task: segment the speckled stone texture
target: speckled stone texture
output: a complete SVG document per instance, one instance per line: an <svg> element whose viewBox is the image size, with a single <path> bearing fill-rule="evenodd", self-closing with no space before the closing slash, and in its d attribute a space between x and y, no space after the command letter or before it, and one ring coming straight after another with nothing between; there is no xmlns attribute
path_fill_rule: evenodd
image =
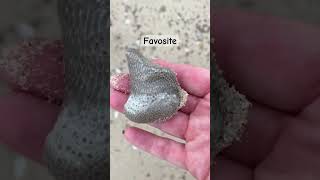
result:
<svg viewBox="0 0 320 180"><path fill-rule="evenodd" d="M108 175L109 153L108 149L109 137L109 126L107 121L109 117L108 107L109 103L108 94L109 85L108 74L108 29L108 22L107 12L108 0L95 1L79 0L58 0L58 9L62 30L64 47L65 89L65 96L63 105L63 109L59 116L54 128L47 137L44 156L50 172L58 180L104 180L108 179Z"/></svg>
<svg viewBox="0 0 320 180"><path fill-rule="evenodd" d="M121 1L115 0L111 0L111 17L112 25L110 31L110 47L111 51L110 58L110 67L111 74L125 73L128 72L127 60L125 53L127 47L136 47L142 35L155 35L159 34L166 35L179 35L179 46L165 47L146 47L140 46L139 51L146 57L153 59L157 57L172 63L179 63L188 64L209 69L210 57L209 58L210 20L210 0L164 0L160 1L140 0L133 1L125 0ZM130 121L121 113L111 110L110 115L111 119L110 130L111 137L110 141L110 153L111 179L121 179L140 180L149 180L153 179L170 180L195 180L187 171L173 165L141 151L137 150L129 143L123 137L122 131L127 124L141 128L158 135L179 141L179 139L173 137L154 128L147 124L141 123L137 124Z"/></svg>
<svg viewBox="0 0 320 180"><path fill-rule="evenodd" d="M125 61L124 53L114 47L120 47L133 41L127 37L133 37L128 33L133 33L133 30L138 29L138 25L131 21L131 24L125 24L125 19L131 18L131 12L125 13L123 9L128 9L133 12L135 8L139 9L149 2L149 7L137 12L137 22L142 25L140 29L136 34L146 31L155 24L163 27L162 22L159 23L158 13L150 13L145 11L155 12L159 12L155 9L162 9L161 17L163 24L169 21L178 20L174 13L171 13L171 9L176 9L176 12L180 12L184 17L188 17L187 13L195 17L200 16L202 18L209 9L202 9L200 5L196 5L193 3L203 4L203 6L208 7L202 0L197 1L183 0L169 0L157 1L144 0L144 2L123 0L124 1L110 0L115 5L110 9L113 11L112 20L114 33L111 33L114 60L112 66L112 71L118 71L125 67L124 59ZM195 180L182 171L144 153L132 150L131 146L124 141L121 132L127 121L125 117L118 113L111 112L113 122L111 129L113 136L111 142L112 175L113 179L124 179L127 177L133 177L132 180L149 180L153 179L172 180ZM57 20L55 5L56 1L48 1L30 0L26 1L16 0L0 1L0 8L2 16L0 18L0 49L16 44L22 38L14 29L21 23L31 26L34 30L36 36L49 37L54 39L59 38L60 31ZM260 1L248 0L239 2L239 0L216 0L216 4L223 3L233 7L251 4L250 9L258 11L263 11L274 15L279 14L292 17L292 19L301 19L307 22L319 24L320 20L319 6L320 1L303 1L299 0L283 1L274 0L266 1ZM4 145L0 147L1 170L0 175L0 180L16 180L16 170L21 172L20 180L52 180L44 168L37 163L27 159L26 169L23 171L16 167L15 161L18 155ZM192 62L192 64L208 68L208 61L202 62L203 57L199 57L195 62L192 55L185 58L178 58L174 57L182 55L175 52L162 52L159 48L153 53L146 51L148 57L157 56L183 63L186 61ZM181 33L197 34L192 29L190 31L173 21L173 27L181 30ZM194 54L201 52L208 52L206 48L200 51L196 49ZM163 28L153 28L158 31L165 29ZM149 18L145 18L144 14L150 14ZM129 34L124 39L122 34ZM153 20L154 24L146 21ZM162 5L169 5L163 9ZM183 7L186 11L180 11ZM115 41L120 36L120 40ZM206 47L207 43L202 43ZM192 12L189 7L192 7Z"/></svg>
<svg viewBox="0 0 320 180"><path fill-rule="evenodd" d="M160 67L159 65L153 64L136 49L130 48L126 51L130 75L130 82L131 92L127 102L124 106L126 117L132 121L139 123L148 123L164 121L171 117L185 104L187 97L187 93L180 86L177 80L176 75L174 72L167 68Z"/></svg>
<svg viewBox="0 0 320 180"><path fill-rule="evenodd" d="M219 68L215 58L213 54L211 62L212 83L211 87L213 91L212 96L212 108L211 115L212 136L214 144L211 147L211 151L213 158L222 150L226 147L230 145L235 141L240 140L244 132L247 121L248 111L250 106L250 102L231 85L224 79L223 73Z"/></svg>

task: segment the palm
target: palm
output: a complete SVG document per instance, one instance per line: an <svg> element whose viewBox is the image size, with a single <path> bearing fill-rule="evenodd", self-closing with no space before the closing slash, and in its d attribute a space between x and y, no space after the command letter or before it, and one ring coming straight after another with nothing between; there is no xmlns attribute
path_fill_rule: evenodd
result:
<svg viewBox="0 0 320 180"><path fill-rule="evenodd" d="M63 80L63 67L61 61L63 51L59 45L60 41L45 41L45 44L38 41L27 42L28 49L14 49L18 53L27 54L23 60L28 65L33 63L34 67L23 66L22 70L30 72L28 77L22 80L29 85L27 89L19 83L21 77L8 72L5 66L0 66L0 79L3 79L9 83L13 92L8 95L0 97L0 136L0 141L8 145L15 150L36 161L42 162L43 146L48 133L53 127L57 118L63 96L64 83ZM201 68L197 68L186 65L182 65L170 64L163 61L158 61L159 64L169 67L177 73L178 79L181 85L189 94L186 104L174 117L164 123L152 125L167 133L177 137L188 141L187 145L170 140L162 138L133 127L126 129L125 134L127 140L138 147L172 163L183 168L188 169L199 179L203 179L208 177L209 169L209 106L210 75L209 70ZM122 112L123 106L127 99L128 83L128 78L118 82L120 87L119 92L111 88L110 101L111 106L116 110ZM208 163L200 164L201 169L197 169L195 164L192 163L192 159L196 159L196 155L202 155ZM206 150L206 154L200 154L201 150L200 146ZM7 67L14 66L16 61L11 61L14 62ZM48 102L49 97L52 102ZM200 115L203 110L204 115ZM196 132L203 134L193 134ZM200 163L203 161L194 161ZM193 149L195 152L191 153Z"/></svg>
<svg viewBox="0 0 320 180"><path fill-rule="evenodd" d="M317 34L320 30L305 25L237 12L221 12L213 19L215 26L213 33L216 38L216 46L217 58L221 67L224 71L228 81L232 83L253 102L253 106L249 113L249 119L247 131L241 142L237 142L219 155L216 165L214 176L215 180L226 179L251 180L265 180L272 179L276 180L319 179L320 175L318 170L320 157L319 144L320 138L318 129L320 125L319 119L320 115L319 82L320 73L318 69L320 62L312 47L318 47L319 39ZM289 38L300 36L301 39Z"/></svg>
<svg viewBox="0 0 320 180"><path fill-rule="evenodd" d="M283 180L308 179L319 179L320 175L318 170L320 159L319 149L320 105L319 95L320 91L319 50L320 44L319 29L290 22L280 22L275 19L228 11L215 13L217 17L211 18L213 22L217 58L229 81L237 86L240 91L247 95L254 104L249 114L248 133L243 139L224 151L218 158L214 176L216 180L222 179L255 180L279 179ZM41 64L40 69L33 71L35 79L28 79L31 88L27 92L37 96L19 92L1 97L0 106L0 140L14 149L35 160L41 161L41 155L45 138L55 122L59 111L59 106L51 104L38 97L53 95L55 99L61 100L61 94L56 94L56 90L62 90L62 76L57 76L62 69L60 60L61 49L51 50L42 49L41 54L46 54L35 59L29 59L30 64ZM209 72L197 69L197 73L176 66L172 68L179 71L182 83L191 95L187 106L177 113L174 119L162 124L153 125L168 133L187 140L186 145L181 144L146 133L142 130L131 128L126 130L125 136L130 142L151 153L189 170L199 179L206 176L208 171L205 165L197 167L197 163L203 163L199 159L207 157L201 150L200 145L204 147L208 144L200 140L207 131L202 131L198 134L194 133L200 127L206 127L207 119L196 114L207 108L199 108L203 99L209 93ZM114 108L121 111L126 100L123 93L113 91L111 95L111 102ZM37 86L45 81L49 91L44 91ZM161 143L166 145L159 151ZM50 60L57 59L57 63ZM57 78L48 80L52 76ZM188 84L189 81L198 82ZM15 80L19 77L10 77ZM16 81L12 82L17 87ZM192 76L183 78L189 74Z"/></svg>
<svg viewBox="0 0 320 180"><path fill-rule="evenodd" d="M189 93L186 105L182 108L170 119L163 123L153 123L151 125L165 132L185 141L186 143L179 143L170 139L160 137L140 129L134 127L130 127L125 130L125 136L128 141L137 147L158 157L190 171L193 176L200 180L210 179L210 92L210 80L209 71L202 68L198 68L187 65L171 64L164 61L157 61L156 63L169 68L176 72L178 80L181 86ZM124 105L128 98L129 82L128 74L121 74L113 77L111 81L112 86L110 103L113 108L118 111L123 112Z"/></svg>
<svg viewBox="0 0 320 180"><path fill-rule="evenodd" d="M6 96L1 97L0 106L0 125L0 140L8 145L15 150L36 161L42 162L42 154L44 142L48 133L53 127L60 109L59 105L62 100L63 94L63 68L61 62L62 51L61 46L56 46L57 41L52 42L48 41L43 48L36 48L42 50L33 52L34 49L25 49L27 54L31 50L34 54L33 58L25 58L26 64L37 64L33 67L26 67L25 71L30 71L31 73L26 80L29 88L21 92L22 87L18 83L20 78L9 73L1 65L0 70L1 78L8 82L14 92ZM151 153L169 161L178 166L182 167L191 171L193 175L202 180L209 177L209 138L210 134L209 117L209 110L210 106L209 101L210 79L208 70L200 68L195 68L190 66L169 64L163 61L158 61L164 66L170 66L177 74L179 81L184 89L188 91L189 95L185 106L172 118L165 123L157 124L151 124L165 132L182 139L187 140L187 144L181 144L168 139L165 139L136 128L127 128L125 132L125 137L133 144ZM125 81L119 82L121 87L118 92L111 88L110 102L113 108L121 112L123 111L123 106L127 99L127 94L123 93L128 91L128 79L122 79ZM49 97L59 104L49 103L47 99ZM196 158L200 156L206 160L202 162Z"/></svg>
<svg viewBox="0 0 320 180"><path fill-rule="evenodd" d="M185 148L186 154L185 161L187 169L193 174L200 179L204 177L209 180L210 178L209 172L210 160L210 94L206 94L205 98L201 99L194 111L190 114L188 128L185 134L186 144Z"/></svg>
<svg viewBox="0 0 320 180"><path fill-rule="evenodd" d="M320 153L317 148L320 137L318 134L318 130L320 123L317 118L320 115L319 100L315 100L312 104L305 107L301 113L295 114L284 112L255 103L252 108L249 115L248 133L243 142L238 142L222 153L217 163L215 178L220 179L236 178L242 180L254 179L255 180L265 179L286 180L294 180L303 179L308 176L312 179L318 179L320 174L317 168L319 167Z"/></svg>

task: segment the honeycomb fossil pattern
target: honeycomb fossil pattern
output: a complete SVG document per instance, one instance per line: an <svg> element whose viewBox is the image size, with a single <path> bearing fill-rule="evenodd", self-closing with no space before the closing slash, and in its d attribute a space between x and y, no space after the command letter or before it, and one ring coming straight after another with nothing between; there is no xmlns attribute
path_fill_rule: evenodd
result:
<svg viewBox="0 0 320 180"><path fill-rule="evenodd" d="M219 68L217 64L215 59L213 58L211 66L212 79L213 101L211 116L212 120L211 125L213 128L211 137L212 137L214 143L211 150L213 157L223 149L228 146L232 144L234 141L239 140L245 130L245 126L247 122L248 111L250 106L250 103L243 94L241 94L223 78L223 72Z"/></svg>
<svg viewBox="0 0 320 180"><path fill-rule="evenodd" d="M64 46L65 80L65 96L63 104L63 109L60 114L54 128L47 137L44 156L50 172L58 180L103 180L108 179L108 172L109 152L108 148L109 138L109 124L107 121L109 118L108 106L109 102L108 97L108 55L107 50L109 41L107 32L108 26L107 7L108 1L104 0L98 1L74 0L58 0L58 9L62 30Z"/></svg>
<svg viewBox="0 0 320 180"><path fill-rule="evenodd" d="M163 121L169 118L175 114L179 108L180 108L184 105L187 98L187 93L180 87L176 77L176 74L169 69L158 66L160 65L151 64L148 59L143 56L139 51L135 49L129 48L127 51L127 55L130 77L131 89L130 91L131 93L125 105L125 114L127 118L135 122L140 123L149 123L157 121Z"/></svg>

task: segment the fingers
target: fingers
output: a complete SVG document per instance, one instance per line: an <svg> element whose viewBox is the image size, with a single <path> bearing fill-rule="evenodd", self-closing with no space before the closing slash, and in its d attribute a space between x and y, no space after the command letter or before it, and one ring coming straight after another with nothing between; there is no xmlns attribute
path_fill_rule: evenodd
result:
<svg viewBox="0 0 320 180"><path fill-rule="evenodd" d="M160 137L140 129L134 127L130 127L125 130L125 137L130 143L139 148L151 154L167 161L177 166L182 168L186 168L185 165L185 152L184 145L182 144L166 138Z"/></svg>
<svg viewBox="0 0 320 180"><path fill-rule="evenodd" d="M266 108L266 106L259 105L254 103L252 107L249 112L247 128L247 131L242 138L241 141L234 142L233 145L226 149L223 153L224 156L231 159L239 162L249 167L254 167L266 158L269 153L273 151L273 148L279 137L284 127L286 127L289 122L290 116L286 114L270 109Z"/></svg>
<svg viewBox="0 0 320 180"><path fill-rule="evenodd" d="M128 95L125 94L112 88L110 90L110 104L111 108L115 109L117 111L122 112L120 113L124 112L124 105L126 102L128 98Z"/></svg>
<svg viewBox="0 0 320 180"><path fill-rule="evenodd" d="M215 40L214 47L217 61L225 73L226 77L230 82L234 83L237 88L254 100L285 111L296 112L312 101L320 92L320 72L318 67L320 67L319 55L320 47L320 29L312 26L291 22L278 18L257 15L234 11L215 11L215 16L212 17L212 33Z"/></svg>
<svg viewBox="0 0 320 180"><path fill-rule="evenodd" d="M119 73L121 74L116 74L111 77L110 80L110 84L112 88L116 90L126 94L130 93L130 85L129 74L125 73Z"/></svg>
<svg viewBox="0 0 320 180"><path fill-rule="evenodd" d="M182 88L188 92L190 94L191 94L195 96L202 97L204 96L210 92L210 70L206 69L185 64L178 64L170 63L166 61L158 59L153 61L156 64L158 64L164 67L168 68L177 73L177 78Z"/></svg>
<svg viewBox="0 0 320 180"><path fill-rule="evenodd" d="M311 123L299 116L295 118L292 118L290 123L284 128L273 149L259 166L255 168L255 174L257 179L292 180L298 180L303 179L308 176L316 177L317 180L320 176L319 168L320 166L320 148L319 144L320 140L319 127L320 127L319 116L313 118L318 120Z"/></svg>
<svg viewBox="0 0 320 180"><path fill-rule="evenodd" d="M60 41L51 41L43 39L36 39L28 42L24 42L20 44L15 48L10 50L7 54L3 61L4 61L0 66L0 79L4 79L10 84L13 89L23 90L33 94L33 95L46 98L49 98L54 101L59 100L61 101L63 96L64 80L63 67L62 60L63 54L62 49L62 45Z"/></svg>
<svg viewBox="0 0 320 180"><path fill-rule="evenodd" d="M110 95L111 101L111 107L112 107L121 112L123 112L123 107L127 100L129 91L130 91L129 79L129 75L127 74L119 74L112 76L110 82L112 88L118 91L119 92L114 92L112 89ZM194 110L198 103L200 98L196 96L190 95L188 95L186 104L180 110L180 111L188 114L194 111Z"/></svg>
<svg viewBox="0 0 320 180"><path fill-rule="evenodd" d="M59 108L58 106L50 104L49 103L30 96L25 94L12 94L5 96L0 97L0 141L5 144L6 144L14 150L30 158L39 162L42 162L43 147L46 137L56 121Z"/></svg>
<svg viewBox="0 0 320 180"><path fill-rule="evenodd" d="M63 96L64 81L63 62L63 48L60 41L50 41L43 39L37 39L29 42L25 42L21 44L16 48L11 50L5 58L6 60L4 64L0 66L0 73L3 78L10 83L13 88L27 91L41 97L50 98L54 100L61 100ZM183 88L190 94L201 97L210 91L210 75L209 70L201 68L193 67L189 65L185 65L171 64L160 60L154 62L171 69L177 73L177 77ZM124 83L124 86L128 86L121 92L123 92L129 89L128 84ZM189 106L187 106L181 110L185 110L190 111Z"/></svg>
<svg viewBox="0 0 320 180"><path fill-rule="evenodd" d="M175 64L167 62L163 60L154 60L153 63L157 64L170 69L176 73L177 73L177 79L181 87L188 92L188 94L199 97L203 97L204 96L210 92L210 71L206 69L184 64ZM128 74L117 74L111 78L111 84L115 89L128 94L130 85L129 84L129 78Z"/></svg>

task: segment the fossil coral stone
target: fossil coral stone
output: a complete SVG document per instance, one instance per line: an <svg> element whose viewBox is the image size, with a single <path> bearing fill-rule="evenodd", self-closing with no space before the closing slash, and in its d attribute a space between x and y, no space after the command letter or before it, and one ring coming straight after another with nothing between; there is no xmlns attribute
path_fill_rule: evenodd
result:
<svg viewBox="0 0 320 180"><path fill-rule="evenodd" d="M109 136L109 126L107 121L109 117L108 108L109 102L108 95L109 85L108 74L108 30L109 22L107 14L108 12L108 0L58 0L58 10L62 31L64 47L65 85L65 96L63 104L63 108L53 129L46 139L44 157L50 172L57 180L104 180L108 179L108 171L109 154L108 150Z"/></svg>
<svg viewBox="0 0 320 180"><path fill-rule="evenodd" d="M130 95L124 107L125 111L124 113L128 119L137 123L148 123L166 120L175 114L185 103L187 98L187 94L180 86L177 80L175 73L169 69L161 67L155 64L151 64L149 59L143 56L137 49L129 48L126 55L127 57L131 84Z"/></svg>
<svg viewBox="0 0 320 180"><path fill-rule="evenodd" d="M232 144L233 141L239 140L242 135L245 128L247 121L248 110L250 106L250 102L232 86L231 87L225 79L224 79L222 71L219 68L216 62L215 57L211 61L211 80L212 84L211 87L213 92L212 95L212 105L213 109L211 112L211 120L212 131L213 145L211 151L214 158L218 153L224 148Z"/></svg>

